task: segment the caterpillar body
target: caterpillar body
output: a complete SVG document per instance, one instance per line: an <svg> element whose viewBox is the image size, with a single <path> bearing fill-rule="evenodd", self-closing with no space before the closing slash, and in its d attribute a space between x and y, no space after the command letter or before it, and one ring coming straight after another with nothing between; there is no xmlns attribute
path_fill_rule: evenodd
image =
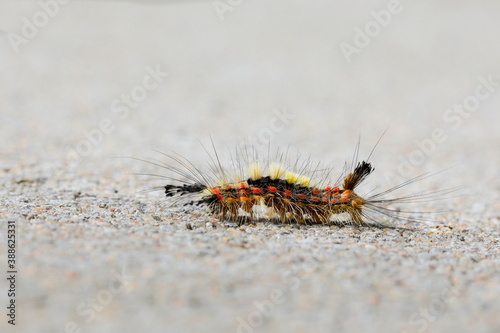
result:
<svg viewBox="0 0 500 333"><path fill-rule="evenodd" d="M222 166L215 146L213 155L207 152L211 160L209 173L202 171L180 154L162 154L171 160L167 163L152 163L176 174L176 177L160 176L169 180L169 184L160 187L169 199L175 198L186 206L194 205L207 207L210 213L216 216L222 221L231 221L239 224L256 220L266 220L283 223L349 225L360 226L388 226L379 222L381 216L402 219L410 219L408 214L417 212L407 212L386 207L391 204L433 200L450 190L414 193L406 196L389 198L387 195L414 182L427 178L429 174L420 175L380 193L364 197L356 193L356 189L375 170L369 161L370 156L365 160L357 162L359 146L358 142L353 160L345 164L342 172L336 182L329 182L328 177L332 170L315 165L308 159L295 158L293 163L286 162L288 154L277 151L278 161L265 164L261 163L253 147L250 155L247 149L236 148L232 162L233 172ZM321 174L315 181L306 174Z"/></svg>

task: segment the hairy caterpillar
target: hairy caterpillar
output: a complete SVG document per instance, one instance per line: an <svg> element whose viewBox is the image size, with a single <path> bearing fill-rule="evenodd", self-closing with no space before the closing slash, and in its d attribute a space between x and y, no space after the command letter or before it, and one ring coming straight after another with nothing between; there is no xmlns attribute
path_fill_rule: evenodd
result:
<svg viewBox="0 0 500 333"><path fill-rule="evenodd" d="M267 162L263 163L258 151L254 147L236 146L229 167L223 166L212 141L213 154L205 150L210 158L210 172L202 171L182 155L176 153L170 154L160 153L170 160L165 164L158 162L145 161L161 167L177 175L176 177L158 176L167 179L170 183L160 187L168 198L175 198L186 206L194 205L207 207L210 213L216 216L222 221L233 221L239 224L258 219L282 223L352 225L357 226L386 226L378 221L381 216L403 219L410 219L408 214L415 213L388 208L389 204L433 200L454 190L450 189L431 192L420 192L400 197L386 197L391 193L405 186L431 176L425 173L379 193L363 197L355 191L374 170L369 160L378 142L366 160L358 161L359 141L356 147L352 161L345 164L340 176L333 182L328 180L333 168L321 167L319 163L314 164L309 158L303 159L299 154L293 159L289 159L289 148L285 151L275 150L276 161L270 162L270 149L269 148Z"/></svg>

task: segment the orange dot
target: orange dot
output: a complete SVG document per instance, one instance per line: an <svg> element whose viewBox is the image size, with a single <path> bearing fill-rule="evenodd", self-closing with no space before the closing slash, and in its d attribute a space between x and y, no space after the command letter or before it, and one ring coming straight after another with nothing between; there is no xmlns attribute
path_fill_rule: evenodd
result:
<svg viewBox="0 0 500 333"><path fill-rule="evenodd" d="M310 200L315 202L319 201L319 198L316 196L312 196L311 195Z"/></svg>
<svg viewBox="0 0 500 333"><path fill-rule="evenodd" d="M346 197L342 197L341 200L344 204L345 203L349 201L350 200Z"/></svg>
<svg viewBox="0 0 500 333"><path fill-rule="evenodd" d="M247 197L243 196L239 198L241 199L239 200L243 201L247 201L250 199Z"/></svg>
<svg viewBox="0 0 500 333"><path fill-rule="evenodd" d="M321 191L319 189L315 189L314 191L313 189L313 194L317 194L315 195L321 194Z"/></svg>
<svg viewBox="0 0 500 333"><path fill-rule="evenodd" d="M268 191L272 193L276 193L277 192L277 188L276 187L270 186L269 188L268 186Z"/></svg>
<svg viewBox="0 0 500 333"><path fill-rule="evenodd" d="M292 195L292 191L290 190L284 190L284 194L288 196L291 196Z"/></svg>
<svg viewBox="0 0 500 333"><path fill-rule="evenodd" d="M221 192L220 188L216 187L217 188L212 188L211 191L213 194L220 194Z"/></svg>
<svg viewBox="0 0 500 333"><path fill-rule="evenodd" d="M304 194L298 194L297 197L299 199L304 200L308 197Z"/></svg>
<svg viewBox="0 0 500 333"><path fill-rule="evenodd" d="M259 188L252 188L252 192L255 194L257 194L261 193L261 189Z"/></svg>
<svg viewBox="0 0 500 333"><path fill-rule="evenodd" d="M329 202L329 198L327 197L322 197L321 200L323 202L327 202L325 203Z"/></svg>
<svg viewBox="0 0 500 333"><path fill-rule="evenodd" d="M326 188L325 186L325 191L329 191L332 190L332 187L328 186Z"/></svg>
<svg viewBox="0 0 500 333"><path fill-rule="evenodd" d="M336 187L332 190L336 191L340 191L340 188L338 187Z"/></svg>

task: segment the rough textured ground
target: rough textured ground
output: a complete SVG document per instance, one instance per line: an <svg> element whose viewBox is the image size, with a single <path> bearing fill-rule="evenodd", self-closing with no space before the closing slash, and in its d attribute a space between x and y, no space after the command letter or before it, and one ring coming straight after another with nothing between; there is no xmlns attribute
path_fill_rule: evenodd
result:
<svg viewBox="0 0 500 333"><path fill-rule="evenodd" d="M46 8L46 22L40 3L4 1L0 5L0 259L2 271L7 271L6 221L17 221L17 326L7 325L8 283L0 279L0 331L43 332L500 332L500 264L499 145L500 69L498 65L500 22L500 6L495 0L476 3L449 1L401 1L399 6L383 1L355 4L338 1L243 1L221 2L231 7L216 7L212 1L160 2L112 2L76 1ZM198 140L208 143L210 134L221 152L239 142L252 142L266 149L269 138L275 146L291 144L315 159L341 166L351 154L361 132L361 156L366 156L386 128L390 128L371 158L376 170L363 190L381 190L422 173L452 168L404 189L401 193L461 186L465 188L446 199L409 206L416 211L443 211L428 217L428 222L393 221L394 225L413 230L318 226L302 227L257 223L240 227L219 222L200 211L170 207L161 194L140 192L165 181L132 173L166 174L163 169L121 156L163 159L150 148L165 151L172 149L191 159L196 165L207 166L207 157ZM342 51L343 43L360 46L348 61ZM373 29L370 37L356 36L366 27ZM377 31L376 16L385 23Z"/></svg>

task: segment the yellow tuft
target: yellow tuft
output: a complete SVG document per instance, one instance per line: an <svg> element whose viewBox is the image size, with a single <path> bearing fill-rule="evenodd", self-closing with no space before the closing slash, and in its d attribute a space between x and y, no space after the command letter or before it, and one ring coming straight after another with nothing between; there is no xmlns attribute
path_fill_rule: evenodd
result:
<svg viewBox="0 0 500 333"><path fill-rule="evenodd" d="M310 178L304 176L300 176L297 181L300 185L305 186L309 186L310 182Z"/></svg>
<svg viewBox="0 0 500 333"><path fill-rule="evenodd" d="M278 163L271 163L269 167L269 178L273 180L281 178L283 174L284 174L286 170L285 170L284 166Z"/></svg>
<svg viewBox="0 0 500 333"><path fill-rule="evenodd" d="M210 189L206 188L201 192L202 197L203 196L209 196L213 194Z"/></svg>
<svg viewBox="0 0 500 333"><path fill-rule="evenodd" d="M227 179L218 179L214 182L220 186L225 186L229 183Z"/></svg>
<svg viewBox="0 0 500 333"><path fill-rule="evenodd" d="M250 164L248 168L249 178L253 180L256 180L262 178L262 168L259 162L254 162Z"/></svg>
<svg viewBox="0 0 500 333"><path fill-rule="evenodd" d="M286 181L289 183L296 183L298 181L299 177L299 175L295 173L291 172L286 172L285 177Z"/></svg>

